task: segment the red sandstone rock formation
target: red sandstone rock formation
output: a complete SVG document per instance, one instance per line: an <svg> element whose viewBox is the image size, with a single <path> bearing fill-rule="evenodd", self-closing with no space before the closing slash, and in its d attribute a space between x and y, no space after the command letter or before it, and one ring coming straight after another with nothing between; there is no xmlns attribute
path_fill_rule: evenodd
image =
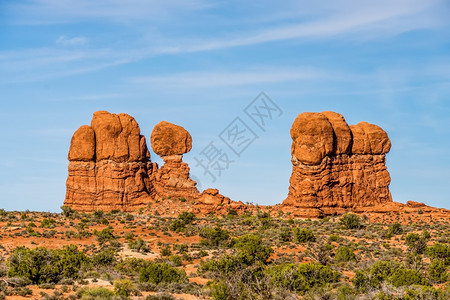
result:
<svg viewBox="0 0 450 300"><path fill-rule="evenodd" d="M342 213L348 209L374 206L383 203L392 202L391 195L389 191L390 177L385 164L385 154L389 152L391 145L387 134L378 126L364 122L349 127L342 115L332 112L324 112L322 113L302 113L296 118L291 129L291 136L293 140L291 151L292 155L293 171L291 177L288 197L283 201L283 207L298 216L313 217Z"/></svg>
<svg viewBox="0 0 450 300"><path fill-rule="evenodd" d="M140 135L140 129L135 119L126 114L111 114L105 111L95 112L90 126L81 126L73 135L68 156L69 162L69 173L66 185L66 198L63 204L79 211L91 212L97 210L111 211L115 209L125 211L132 211L145 206L150 203L156 204L158 200L163 200L159 206L164 206L163 201L169 199L179 200L183 198L196 203L196 212L207 213L214 211L220 211L225 214L229 208L241 210L246 206L241 202L234 202L220 194L217 190L209 189L200 194L196 186L196 182L190 178L188 165L182 161L182 155L190 151L192 146L192 139L190 135L183 127L163 121L156 125L151 136L152 147L155 153L161 156L164 161L163 167L159 168L157 164L151 162L144 136Z"/></svg>
<svg viewBox="0 0 450 300"><path fill-rule="evenodd" d="M173 197L184 198L189 200L198 198L201 195L196 187L196 182L191 179L189 173L190 170L188 165L182 161L182 155L190 151L192 147L192 139L190 134L183 127L164 121L162 121L154 127L151 136L151 145L155 153L162 157L164 163L162 167L155 172L155 187L157 195L161 198Z"/></svg>
<svg viewBox="0 0 450 300"><path fill-rule="evenodd" d="M81 126L74 134L72 138L68 157L69 161L69 173L66 185L66 198L64 204L80 211L109 210L117 209L126 211L132 210L145 204L145 198L153 194L152 182L147 174L152 174L155 165L149 161L149 155L144 136L140 135L140 129L135 119L126 114L111 114L105 111L95 112L90 126Z"/></svg>

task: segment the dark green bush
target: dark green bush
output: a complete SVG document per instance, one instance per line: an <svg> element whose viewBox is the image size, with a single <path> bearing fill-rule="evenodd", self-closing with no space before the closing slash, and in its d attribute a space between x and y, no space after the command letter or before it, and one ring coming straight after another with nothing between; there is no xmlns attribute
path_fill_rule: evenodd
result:
<svg viewBox="0 0 450 300"><path fill-rule="evenodd" d="M286 227L282 227L280 230L279 236L281 241L284 242L290 242L292 239L292 232L290 227L284 226Z"/></svg>
<svg viewBox="0 0 450 300"><path fill-rule="evenodd" d="M44 218L41 222L41 227L44 228L50 228L55 226L53 225L57 222L53 219L49 218Z"/></svg>
<svg viewBox="0 0 450 300"><path fill-rule="evenodd" d="M356 260L355 253L346 246L341 246L336 250L335 259L336 261L341 262L345 262L352 261Z"/></svg>
<svg viewBox="0 0 450 300"><path fill-rule="evenodd" d="M150 249L147 244L142 238L138 238L137 240L131 241L129 243L129 248L135 250L139 252L146 253L150 251Z"/></svg>
<svg viewBox="0 0 450 300"><path fill-rule="evenodd" d="M230 239L230 235L228 231L218 226L217 226L213 228L209 226L205 226L207 227L203 227L200 231L199 236L203 238L200 242L201 244L209 246L218 246L226 243Z"/></svg>
<svg viewBox="0 0 450 300"><path fill-rule="evenodd" d="M274 251L270 246L266 246L263 242L261 236L253 234L248 234L233 240L232 244L237 251L237 255L242 264L248 265L252 265L256 262L266 263L266 262L270 256Z"/></svg>
<svg viewBox="0 0 450 300"><path fill-rule="evenodd" d="M300 291L304 292L316 286L323 286L330 283L338 282L341 275L339 272L334 271L329 267L314 263L304 263L302 264L283 264L270 267L267 272L276 286L293 291Z"/></svg>
<svg viewBox="0 0 450 300"><path fill-rule="evenodd" d="M181 232L185 230L187 225L192 224L196 218L194 213L190 212L182 212L169 226L169 230L176 232Z"/></svg>
<svg viewBox="0 0 450 300"><path fill-rule="evenodd" d="M230 299L230 293L229 288L226 284L222 282L217 282L219 283L213 283L210 288L211 288L211 295L212 299L217 300L226 300Z"/></svg>
<svg viewBox="0 0 450 300"><path fill-rule="evenodd" d="M311 229L303 228L294 228L294 239L297 243L310 242L314 242L316 239L314 234L312 230Z"/></svg>
<svg viewBox="0 0 450 300"><path fill-rule="evenodd" d="M387 235L390 236L401 234L403 233L403 229L400 223L394 223L388 228Z"/></svg>
<svg viewBox="0 0 450 300"><path fill-rule="evenodd" d="M187 277L185 271L173 267L166 263L157 263L150 262L148 265L142 268L139 273L139 282L148 282L156 284L163 283L183 283L187 281Z"/></svg>
<svg viewBox="0 0 450 300"><path fill-rule="evenodd" d="M98 253L94 254L91 259L94 266L104 266L113 265L116 261L116 252L115 250L110 248L105 248L107 249L104 249Z"/></svg>
<svg viewBox="0 0 450 300"><path fill-rule="evenodd" d="M137 295L139 293L138 292L132 281L128 279L119 279L114 282L114 293L119 296L123 298L127 298L133 294Z"/></svg>
<svg viewBox="0 0 450 300"><path fill-rule="evenodd" d="M391 279L391 283L396 287L404 286L419 285L426 285L427 283L420 272L416 270L400 268L393 273Z"/></svg>
<svg viewBox="0 0 450 300"><path fill-rule="evenodd" d="M204 262L200 265L199 271L200 273L207 272L216 272L222 274L229 274L233 272L242 267L243 267L239 258L235 256L231 255L225 255L217 259L211 259Z"/></svg>
<svg viewBox="0 0 450 300"><path fill-rule="evenodd" d="M94 235L96 235L97 239L97 241L101 244L103 244L109 241L115 240L116 238L112 231L113 230L109 227L106 228L100 231L94 230Z"/></svg>
<svg viewBox="0 0 450 300"><path fill-rule="evenodd" d="M423 254L427 248L427 242L430 238L430 234L426 231L425 231L420 235L416 233L411 233L405 236L405 242L409 249L411 251L418 254Z"/></svg>
<svg viewBox="0 0 450 300"><path fill-rule="evenodd" d="M78 272L83 264L87 264L89 260L82 251L78 251L77 246L71 245L69 246L64 246L64 249L50 250L43 247L32 249L24 247L19 247L15 248L8 261L8 277L24 277L36 284L47 283L51 282L55 283L64 278L79 278Z"/></svg>
<svg viewBox="0 0 450 300"><path fill-rule="evenodd" d="M63 216L68 217L69 217L69 218L73 216L75 212L71 207L67 206L61 206L62 214Z"/></svg>
<svg viewBox="0 0 450 300"><path fill-rule="evenodd" d="M365 290L368 288L380 288L382 283L386 281L398 270L404 268L401 264L395 261L376 261L370 268L363 270L356 270L355 275L352 281L355 287L360 290Z"/></svg>
<svg viewBox="0 0 450 300"><path fill-rule="evenodd" d="M427 254L430 258L431 259L439 259L443 261L446 265L450 265L450 246L446 244L436 243L434 245L427 248Z"/></svg>
<svg viewBox="0 0 450 300"><path fill-rule="evenodd" d="M356 229L360 228L361 224L361 218L354 214L344 214L340 219L340 223L347 229Z"/></svg>
<svg viewBox="0 0 450 300"><path fill-rule="evenodd" d="M97 300L104 299L106 300L111 299L114 297L114 293L106 288L102 287L89 288L85 287L80 289L76 292L76 294L80 299L85 300Z"/></svg>
<svg viewBox="0 0 450 300"><path fill-rule="evenodd" d="M429 279L436 283L442 283L447 281L449 276L448 273L448 268L444 261L438 259L434 259L431 263L428 268Z"/></svg>

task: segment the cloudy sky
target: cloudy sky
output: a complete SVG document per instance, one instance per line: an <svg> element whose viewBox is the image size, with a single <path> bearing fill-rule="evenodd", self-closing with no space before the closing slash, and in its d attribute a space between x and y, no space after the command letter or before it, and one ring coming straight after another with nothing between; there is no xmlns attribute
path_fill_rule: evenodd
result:
<svg viewBox="0 0 450 300"><path fill-rule="evenodd" d="M0 2L0 207L10 210L33 210L58 211L64 199L68 149L71 135L80 125L89 124L93 111L127 112L136 118L144 135L148 138L154 125L163 119L183 126L193 135L193 150L183 158L190 164L192 174L202 188L215 187L232 199L263 204L277 204L286 197L291 173L289 129L297 114L307 111L334 110L344 115L350 124L366 121L380 125L388 132L393 144L387 160L392 179L391 189L395 202L420 201L434 206L450 208L450 4L444 0L315 1L289 0L284 1L148 0L19 0ZM227 155L232 162L214 179L195 163L210 142ZM227 144L222 133L236 122L236 118L253 132L255 138L238 156ZM261 127L246 114L246 108L263 91L279 109ZM152 161L162 162L153 152Z"/></svg>

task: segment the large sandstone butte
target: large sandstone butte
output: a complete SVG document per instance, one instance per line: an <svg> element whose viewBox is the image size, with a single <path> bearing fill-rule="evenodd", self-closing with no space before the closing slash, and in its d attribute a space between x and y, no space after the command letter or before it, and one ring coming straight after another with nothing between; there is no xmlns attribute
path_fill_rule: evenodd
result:
<svg viewBox="0 0 450 300"><path fill-rule="evenodd" d="M135 119L126 114L111 114L105 111L99 111L94 113L90 126L81 126L73 135L68 156L69 161L68 174L66 185L66 198L63 204L76 210L83 211L105 210L109 211L114 209L123 210L131 210L144 205L147 197L154 194L150 175L156 166L150 162L149 155L144 136L140 135L140 129Z"/></svg>
<svg viewBox="0 0 450 300"><path fill-rule="evenodd" d="M195 207L186 205L190 211L208 213L213 211L224 212L231 208L239 210L245 209L242 202L234 202L220 194L217 189L208 189L201 193L197 190L196 183L190 178L188 165L182 161L182 156L191 150L192 144L192 139L190 135L183 127L163 121L156 125L151 136L152 147L155 153L162 157L164 164L160 169L156 163L151 162L145 139L140 133L140 129L135 119L128 115L122 113L117 115L104 111L99 111L94 113L90 126L83 125L73 135L68 156L69 164L64 205L79 211L91 212L97 210L109 211L113 210L132 211L153 204L166 211L171 205L174 199L186 202L195 203Z"/></svg>
<svg viewBox="0 0 450 300"><path fill-rule="evenodd" d="M385 154L389 152L391 144L386 132L378 126L364 122L349 126L342 115L334 112L327 111L320 113L305 113L299 114L293 124L290 132L293 141L291 150L293 169L291 177L288 197L283 202L283 207L298 216L317 217L342 213L349 209L371 207L392 201L389 189L390 177L385 164Z"/></svg>

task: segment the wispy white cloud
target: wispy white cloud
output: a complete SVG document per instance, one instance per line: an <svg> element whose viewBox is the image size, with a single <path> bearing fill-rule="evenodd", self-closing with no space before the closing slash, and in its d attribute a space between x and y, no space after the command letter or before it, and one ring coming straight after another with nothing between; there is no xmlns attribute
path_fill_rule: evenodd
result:
<svg viewBox="0 0 450 300"><path fill-rule="evenodd" d="M215 71L207 72L193 72L181 73L164 76L152 76L136 77L128 79L129 82L147 88L187 88L233 86L259 84L265 84L285 82L290 81L309 80L322 78L328 75L312 68L306 68L300 71L272 69L273 70L266 70L226 72L219 72Z"/></svg>
<svg viewBox="0 0 450 300"><path fill-rule="evenodd" d="M74 37L71 38L64 35L62 35L58 37L55 42L57 45L68 46L77 46L84 45L88 43L88 39L87 38L82 36Z"/></svg>
<svg viewBox="0 0 450 300"><path fill-rule="evenodd" d="M312 39L321 41L338 37L350 40L364 40L396 35L408 31L439 26L446 20L436 17L436 8L442 6L442 0L402 0L358 1L343 0L339 1L328 1L324 4L313 5L302 11L300 3L295 9L294 1L289 2L294 12L286 20L280 19L276 25L272 24L246 28L217 28L219 32L229 32L220 36L202 33L194 34L188 31L176 31L170 40L162 34L157 38L147 40L143 37L144 42L139 45L131 42L129 46L109 48L101 47L81 50L68 47L30 49L11 52L0 52L0 79L4 82L31 81L80 74L163 55L211 51L289 40L307 41ZM200 11L206 9L212 5L200 0L187 2L179 0L155 1L134 0L125 2L114 0L103 0L95 1L81 0L76 2L65 0L36 0L14 6L18 19L34 20L31 15L41 17L43 22L58 23L60 18L72 22L82 22L83 20L100 17L115 19L121 16L145 20L150 28L155 26L164 30L166 23L180 22L196 19ZM87 38L81 36L75 37L62 36L55 42L59 45L78 46L88 43ZM156 21L148 14L164 14L172 21ZM171 9L176 7L176 11L183 11L187 17L177 19L177 12L171 13ZM298 20L292 17L296 11L299 16ZM219 5L214 1L212 6Z"/></svg>
<svg viewBox="0 0 450 300"><path fill-rule="evenodd" d="M153 19L164 19L180 13L200 10L210 6L207 1L201 0L193 0L189 1L181 0L129 0L125 1L117 0L79 0L75 1L69 0L31 0L29 1L9 4L9 9L12 13L17 14L16 23L30 25L67 23L90 20L104 20L124 22Z"/></svg>
<svg viewBox="0 0 450 300"><path fill-rule="evenodd" d="M366 39L370 37L392 36L406 31L434 27L442 24L442 20L433 18L432 16L425 17L416 15L441 2L437 0L420 1L374 2L377 5L359 5L355 3L355 7L348 11L339 11L334 14L319 17L312 21L274 27L269 27L258 31L246 32L238 36L230 36L213 39L205 39L188 42L184 42L179 47L175 44L157 49L160 53L173 53L206 51L265 43L286 40L307 38L320 39L346 35L351 39Z"/></svg>

